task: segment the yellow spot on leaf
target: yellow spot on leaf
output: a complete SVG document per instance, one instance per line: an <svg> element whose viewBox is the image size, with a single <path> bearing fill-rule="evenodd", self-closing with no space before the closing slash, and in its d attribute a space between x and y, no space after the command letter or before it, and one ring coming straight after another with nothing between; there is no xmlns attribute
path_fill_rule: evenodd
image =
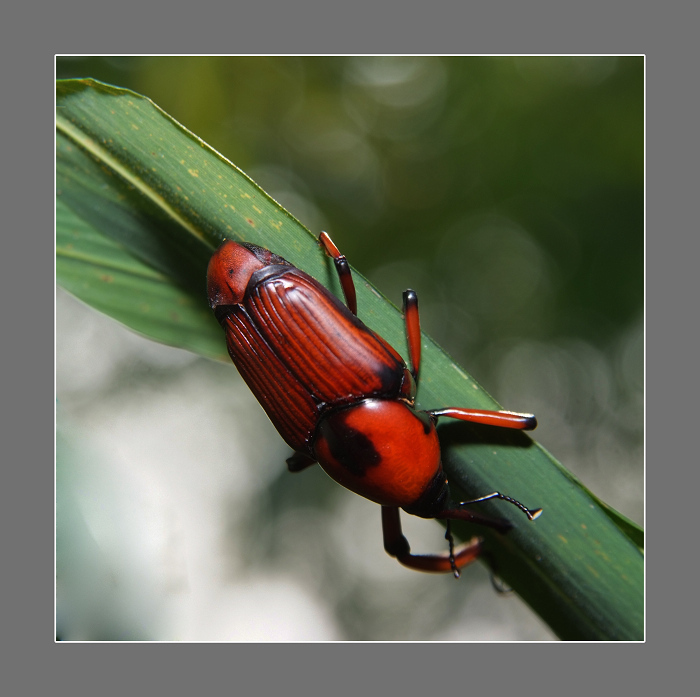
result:
<svg viewBox="0 0 700 697"><path fill-rule="evenodd" d="M558 535L559 539L561 539L564 543L568 544L568 540L563 536L562 535Z"/></svg>
<svg viewBox="0 0 700 697"><path fill-rule="evenodd" d="M457 371L460 376L466 379L468 379L468 377L464 372L463 370L459 368L456 364L452 363L452 368Z"/></svg>
<svg viewBox="0 0 700 697"><path fill-rule="evenodd" d="M253 205L253 208L258 214L262 214L262 212L257 206Z"/></svg>
<svg viewBox="0 0 700 697"><path fill-rule="evenodd" d="M243 198L245 198L250 199L251 197L250 195L246 193L242 193L241 196Z"/></svg>
<svg viewBox="0 0 700 697"><path fill-rule="evenodd" d="M188 169L188 174L189 172L191 176L196 177L198 178L199 176L198 170L192 169Z"/></svg>
<svg viewBox="0 0 700 697"><path fill-rule="evenodd" d="M597 578L599 578L599 573L592 567L588 565L586 565L586 568Z"/></svg>

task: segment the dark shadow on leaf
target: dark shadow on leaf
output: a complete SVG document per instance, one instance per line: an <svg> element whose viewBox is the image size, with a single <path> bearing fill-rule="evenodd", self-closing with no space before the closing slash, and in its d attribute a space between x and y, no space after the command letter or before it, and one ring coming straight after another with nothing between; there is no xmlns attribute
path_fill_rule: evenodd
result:
<svg viewBox="0 0 700 697"><path fill-rule="evenodd" d="M160 272L198 301L206 304L206 268L213 249L209 245L187 231L140 191L113 171L104 167L72 142L69 148L57 150L57 195L77 215L103 234L121 245L136 258ZM85 191L95 191L95 196L86 196Z"/></svg>
<svg viewBox="0 0 700 697"><path fill-rule="evenodd" d="M489 444L495 446L528 447L533 446L533 441L525 432L515 429L511 429L459 421L448 422L444 420L438 427L438 434L443 452L447 451L452 446L474 444Z"/></svg>

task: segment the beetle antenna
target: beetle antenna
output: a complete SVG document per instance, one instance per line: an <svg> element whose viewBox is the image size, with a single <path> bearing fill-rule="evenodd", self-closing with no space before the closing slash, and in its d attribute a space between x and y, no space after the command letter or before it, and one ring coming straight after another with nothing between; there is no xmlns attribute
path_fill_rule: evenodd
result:
<svg viewBox="0 0 700 697"><path fill-rule="evenodd" d="M542 512L541 508L530 510L517 500L497 492L490 493L492 494L468 501L460 502L458 506L464 506L496 498L506 501L514 505L524 512L531 521L534 520L540 516Z"/></svg>

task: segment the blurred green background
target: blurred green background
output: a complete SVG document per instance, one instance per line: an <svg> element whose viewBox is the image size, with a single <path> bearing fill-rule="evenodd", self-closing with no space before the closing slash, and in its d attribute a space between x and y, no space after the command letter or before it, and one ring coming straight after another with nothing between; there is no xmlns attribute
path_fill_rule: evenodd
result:
<svg viewBox="0 0 700 697"><path fill-rule="evenodd" d="M641 524L643 520L644 328L644 58L642 57L59 57L56 77L91 77L142 93L237 165L316 234L325 228L353 264L398 306L407 286L419 291L422 326L507 409L536 412L540 425L534 436L600 498ZM231 366L221 366L143 341L59 291L57 301L58 434L69 444L59 452L58 629L64 638L327 639L545 639L551 636L516 598L496 598L484 570L469 570L460 581L411 573L383 555L378 508L339 489L317 472L294 478L284 468L285 450ZM214 433L187 436L193 451L176 467L175 453L163 448L179 419L191 426L197 409L218 422ZM440 529L410 528L415 550L442 549ZM202 512L191 501L198 486L209 492L198 500L211 516L205 539L187 540ZM136 554L126 540L129 527L146 547ZM154 412L164 419L153 435L140 434L145 423L156 423ZM230 465L231 452L249 457L249 464ZM175 402L182 410L181 417L165 417ZM219 554L215 572L204 557ZM86 577L99 589L86 593Z"/></svg>

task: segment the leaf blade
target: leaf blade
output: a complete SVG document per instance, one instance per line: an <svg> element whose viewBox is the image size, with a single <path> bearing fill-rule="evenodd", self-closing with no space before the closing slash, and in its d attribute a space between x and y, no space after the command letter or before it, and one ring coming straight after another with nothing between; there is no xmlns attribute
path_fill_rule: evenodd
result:
<svg viewBox="0 0 700 697"><path fill-rule="evenodd" d="M341 295L331 264L307 229L234 166L144 97L93 81L59 81L57 124L57 277L72 293L151 338L219 358L225 349L223 337L206 305L203 289L206 264L212 249L225 237L243 239L272 249ZM497 489L523 501L527 506L545 508L543 516L531 524L513 507L495 503L483 504L488 513L510 518L516 527L506 537L479 530L486 538L490 557L500 575L564 638L640 640L643 636L643 558L632 540L639 528L619 529L619 520L543 449L524 435L479 429L466 424L441 425L445 467L451 482L469 499ZM496 402L433 341L424 335L422 375L419 398L424 407L465 406L498 409ZM360 318L407 356L403 325L399 312L355 272ZM180 301L192 310L177 322L168 321L168 316ZM157 308L145 310L138 301L149 296ZM99 275L113 275L111 285ZM475 531L464 525L463 536Z"/></svg>

